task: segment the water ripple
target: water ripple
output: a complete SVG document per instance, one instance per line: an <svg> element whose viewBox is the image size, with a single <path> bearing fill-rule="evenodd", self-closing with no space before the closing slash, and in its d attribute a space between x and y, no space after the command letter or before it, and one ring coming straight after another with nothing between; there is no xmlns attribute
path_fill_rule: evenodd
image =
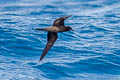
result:
<svg viewBox="0 0 120 80"><path fill-rule="evenodd" d="M47 1L37 0L18 0L20 1L14 0L0 0L0 12L1 10L0 17L0 57L1 58L0 65L1 63L0 70L0 79L7 80L22 80L20 79L27 80L65 80L63 79L70 80L119 80L120 71L120 63L119 61L120 57L119 53L120 51L119 46L120 48L120 40L119 42L120 34L120 28L119 26L120 22L119 17L120 19L120 4L119 0L112 0L108 1L102 0L99 1L95 0L75 0L77 1L72 0L68 1L64 0L56 0L58 1L52 0ZM45 57L41 63L38 62L41 54L46 44L47 39L47 32L38 31L34 30L39 27L40 28L51 26L56 18L66 15L73 15L72 17L65 21L65 25L68 25L72 27L74 31L71 31L62 33L58 33L58 39L55 44L48 53Z"/></svg>

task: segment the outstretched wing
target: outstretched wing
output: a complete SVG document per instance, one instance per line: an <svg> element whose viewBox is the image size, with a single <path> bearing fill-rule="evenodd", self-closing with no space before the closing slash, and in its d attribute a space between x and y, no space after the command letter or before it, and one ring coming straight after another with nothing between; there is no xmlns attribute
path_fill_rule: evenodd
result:
<svg viewBox="0 0 120 80"><path fill-rule="evenodd" d="M54 21L53 26L64 26L64 20L68 19L67 18L72 16L71 14L70 16L66 16L62 17L59 18Z"/></svg>
<svg viewBox="0 0 120 80"><path fill-rule="evenodd" d="M53 45L55 41L56 41L58 37L56 32L48 32L47 38L47 42L46 47L45 47L43 52L41 56L39 61L41 61L50 49Z"/></svg>

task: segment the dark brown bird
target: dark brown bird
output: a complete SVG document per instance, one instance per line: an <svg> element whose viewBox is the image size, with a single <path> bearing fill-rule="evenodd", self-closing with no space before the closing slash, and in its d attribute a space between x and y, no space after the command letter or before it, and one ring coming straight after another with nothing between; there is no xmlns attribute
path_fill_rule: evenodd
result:
<svg viewBox="0 0 120 80"><path fill-rule="evenodd" d="M58 38L57 33L60 32L64 32L72 30L73 29L69 26L65 26L64 23L64 19L65 21L68 17L72 17L70 16L72 15L68 16L61 17L55 20L52 27L42 28L38 28L35 30L46 31L48 32L47 37L47 43L45 48L44 49L39 61L41 61L50 49L53 45L57 39Z"/></svg>

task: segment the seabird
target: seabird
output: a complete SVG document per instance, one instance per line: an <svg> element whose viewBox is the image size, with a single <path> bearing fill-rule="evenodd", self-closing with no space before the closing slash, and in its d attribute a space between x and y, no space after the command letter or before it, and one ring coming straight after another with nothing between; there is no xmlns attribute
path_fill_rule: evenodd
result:
<svg viewBox="0 0 120 80"><path fill-rule="evenodd" d="M66 16L58 18L54 21L53 26L45 28L38 28L35 30L46 31L48 32L47 37L47 43L41 55L39 62L41 61L50 49L53 45L57 39L58 37L57 33L60 32L64 32L72 30L73 29L69 26L65 26L64 24L64 20L65 20L73 15L69 15L71 16Z"/></svg>

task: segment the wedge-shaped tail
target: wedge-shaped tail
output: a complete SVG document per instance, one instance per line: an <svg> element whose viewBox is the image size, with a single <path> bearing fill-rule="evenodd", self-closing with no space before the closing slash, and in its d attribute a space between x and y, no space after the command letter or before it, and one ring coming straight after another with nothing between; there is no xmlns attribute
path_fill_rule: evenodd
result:
<svg viewBox="0 0 120 80"><path fill-rule="evenodd" d="M46 28L36 28L36 30L45 31L46 31Z"/></svg>

